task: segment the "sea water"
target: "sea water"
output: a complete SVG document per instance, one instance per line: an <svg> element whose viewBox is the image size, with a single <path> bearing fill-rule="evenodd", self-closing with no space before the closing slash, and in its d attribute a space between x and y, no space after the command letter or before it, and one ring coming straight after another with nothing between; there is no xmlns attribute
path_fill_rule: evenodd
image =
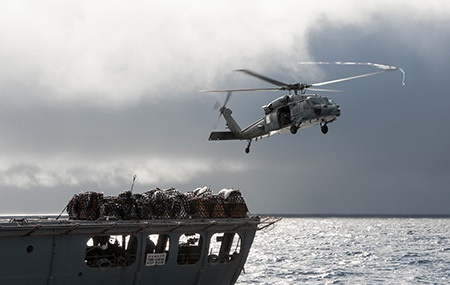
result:
<svg viewBox="0 0 450 285"><path fill-rule="evenodd" d="M272 228L257 232L244 272L239 277L237 284L430 284L450 284L450 219L442 218L284 218Z"/></svg>

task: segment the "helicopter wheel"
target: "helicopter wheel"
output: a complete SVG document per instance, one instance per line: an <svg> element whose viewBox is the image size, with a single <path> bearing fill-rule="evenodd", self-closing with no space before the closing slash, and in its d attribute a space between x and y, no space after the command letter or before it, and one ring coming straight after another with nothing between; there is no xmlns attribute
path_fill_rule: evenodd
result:
<svg viewBox="0 0 450 285"><path fill-rule="evenodd" d="M246 148L245 147L245 152L247 155L250 151L251 142L253 141L249 140L248 139L248 144Z"/></svg>
<svg viewBox="0 0 450 285"><path fill-rule="evenodd" d="M295 125L291 125L290 130L290 131L292 134L296 134L298 129Z"/></svg>
<svg viewBox="0 0 450 285"><path fill-rule="evenodd" d="M328 128L327 124L323 124L325 125L321 125L321 131L323 134L327 134L328 130Z"/></svg>

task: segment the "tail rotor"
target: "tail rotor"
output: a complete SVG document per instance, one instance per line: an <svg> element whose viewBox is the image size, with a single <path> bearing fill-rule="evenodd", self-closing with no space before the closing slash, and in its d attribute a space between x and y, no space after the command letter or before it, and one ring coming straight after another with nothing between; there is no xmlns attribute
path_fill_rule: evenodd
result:
<svg viewBox="0 0 450 285"><path fill-rule="evenodd" d="M224 102L222 106L219 105L221 104L217 101L214 106L214 109L219 111L220 112L217 120L215 124L214 125L214 129L216 129L221 117L222 117L224 109L225 109L227 104L231 97L232 93L232 91L228 91Z"/></svg>

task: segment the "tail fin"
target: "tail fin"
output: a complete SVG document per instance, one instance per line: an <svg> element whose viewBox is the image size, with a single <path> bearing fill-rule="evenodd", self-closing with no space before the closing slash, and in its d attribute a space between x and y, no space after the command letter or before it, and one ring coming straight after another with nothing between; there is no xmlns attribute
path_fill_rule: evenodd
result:
<svg viewBox="0 0 450 285"><path fill-rule="evenodd" d="M241 128L240 127L231 115L232 113L233 112L229 109L225 107L224 106L221 110L221 113L224 117L227 123L227 125L230 130L235 136L241 132Z"/></svg>

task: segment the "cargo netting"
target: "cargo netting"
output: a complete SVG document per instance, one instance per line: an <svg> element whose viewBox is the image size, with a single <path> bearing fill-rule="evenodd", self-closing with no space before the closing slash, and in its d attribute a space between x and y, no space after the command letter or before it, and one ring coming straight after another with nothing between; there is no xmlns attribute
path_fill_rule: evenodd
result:
<svg viewBox="0 0 450 285"><path fill-rule="evenodd" d="M89 191L75 194L66 207L70 219L83 220L112 219L130 220L143 219L180 219L203 218L243 218L247 217L248 209L240 191L235 189L224 189L215 194L207 187L202 187L189 192L183 193L174 188L166 189L163 190L158 188L142 193L135 194L130 191L126 191L116 196L104 196L103 193Z"/></svg>

